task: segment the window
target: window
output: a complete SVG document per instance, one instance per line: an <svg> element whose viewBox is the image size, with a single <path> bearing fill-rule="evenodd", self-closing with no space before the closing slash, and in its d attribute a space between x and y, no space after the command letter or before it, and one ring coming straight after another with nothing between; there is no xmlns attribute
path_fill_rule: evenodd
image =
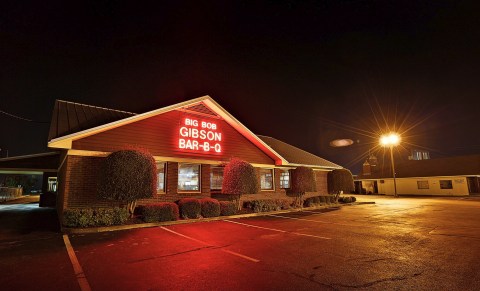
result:
<svg viewBox="0 0 480 291"><path fill-rule="evenodd" d="M440 185L440 189L453 189L452 182L452 180L441 180L439 181Z"/></svg>
<svg viewBox="0 0 480 291"><path fill-rule="evenodd" d="M213 190L221 190L222 188L223 179L224 167L211 167L210 180L210 189Z"/></svg>
<svg viewBox="0 0 480 291"><path fill-rule="evenodd" d="M48 192L56 192L57 190L57 177L48 177Z"/></svg>
<svg viewBox="0 0 480 291"><path fill-rule="evenodd" d="M417 188L420 189L429 189L429 182L427 181L417 181Z"/></svg>
<svg viewBox="0 0 480 291"><path fill-rule="evenodd" d="M193 192L200 192L200 164L185 164L179 163L178 168L178 191Z"/></svg>
<svg viewBox="0 0 480 291"><path fill-rule="evenodd" d="M260 169L260 174L261 190L273 190L273 169Z"/></svg>
<svg viewBox="0 0 480 291"><path fill-rule="evenodd" d="M162 162L158 162L156 163L157 167L157 183L156 190L157 188L157 193L165 193L165 180L166 174L165 176L166 163Z"/></svg>
<svg viewBox="0 0 480 291"><path fill-rule="evenodd" d="M282 170L280 174L280 188L286 189L284 188L290 188L290 174L288 170Z"/></svg>

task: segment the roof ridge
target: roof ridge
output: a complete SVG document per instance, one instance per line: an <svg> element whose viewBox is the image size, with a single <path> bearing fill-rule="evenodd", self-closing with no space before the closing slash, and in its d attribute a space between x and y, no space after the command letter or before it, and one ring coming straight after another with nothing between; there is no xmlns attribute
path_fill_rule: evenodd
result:
<svg viewBox="0 0 480 291"><path fill-rule="evenodd" d="M92 105L75 102L58 99L55 100L58 102L62 102L71 104L76 105L84 106L89 107L106 110L118 112L130 114L135 115L137 115L137 113L129 112L127 111L114 109L108 108Z"/></svg>

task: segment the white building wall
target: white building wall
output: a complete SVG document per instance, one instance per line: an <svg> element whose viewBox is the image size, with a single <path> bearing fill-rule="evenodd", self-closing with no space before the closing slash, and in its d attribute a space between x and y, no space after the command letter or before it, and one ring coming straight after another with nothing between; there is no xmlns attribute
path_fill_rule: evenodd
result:
<svg viewBox="0 0 480 291"><path fill-rule="evenodd" d="M397 190L397 194L420 195L441 195L450 196L454 195L461 196L469 195L469 192L466 177L458 176L446 176L444 177L435 177L401 178L396 178ZM378 194L390 195L394 195L394 187L393 178L388 179L377 179ZM451 180L452 184L452 189L441 189L440 184L440 180ZM427 181L429 189L418 189L417 181ZM363 188L373 185L373 180L365 180L361 182Z"/></svg>

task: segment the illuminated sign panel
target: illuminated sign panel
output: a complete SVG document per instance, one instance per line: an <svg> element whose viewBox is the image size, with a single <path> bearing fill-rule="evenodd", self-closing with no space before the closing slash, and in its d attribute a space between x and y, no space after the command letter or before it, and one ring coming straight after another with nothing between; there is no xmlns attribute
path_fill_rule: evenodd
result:
<svg viewBox="0 0 480 291"><path fill-rule="evenodd" d="M190 118L185 118L182 123L179 129L179 136L178 145L179 149L191 150L194 151L209 152L222 153L221 141L222 143L222 133L218 131L218 127L216 123Z"/></svg>

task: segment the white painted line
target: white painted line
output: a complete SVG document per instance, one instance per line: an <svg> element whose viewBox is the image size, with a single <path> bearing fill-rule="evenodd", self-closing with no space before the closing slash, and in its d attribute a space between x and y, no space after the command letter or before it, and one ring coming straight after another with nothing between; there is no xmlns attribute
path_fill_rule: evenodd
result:
<svg viewBox="0 0 480 291"><path fill-rule="evenodd" d="M259 262L259 260L243 255L235 252L224 249L221 250L223 251L230 254L243 258L249 260L253 262Z"/></svg>
<svg viewBox="0 0 480 291"><path fill-rule="evenodd" d="M159 227L164 230L172 233L177 235L188 239L199 243L208 246L213 246L207 243L196 239L182 234L169 229L162 226Z"/></svg>
<svg viewBox="0 0 480 291"><path fill-rule="evenodd" d="M91 291L91 288L86 277L80 264L79 263L72 246L68 237L68 235L63 235L63 239L71 262L78 282L80 287L82 291Z"/></svg>
<svg viewBox="0 0 480 291"><path fill-rule="evenodd" d="M199 240L188 236L169 229L162 226L160 228L164 230L172 233L190 240L197 242L206 246L208 246L218 248L218 247ZM222 251L230 254L253 262L259 262L260 260L255 259L251 257L244 255L231 251L221 248Z"/></svg>
<svg viewBox="0 0 480 291"><path fill-rule="evenodd" d="M276 229L264 227L248 224L237 222L229 220L222 220L226 222L227 222L241 225L249 227L257 228L262 229L274 231L284 233L289 233L301 236L304 236L317 238L330 240L331 238L313 235L306 234L294 232L292 232Z"/></svg>
<svg viewBox="0 0 480 291"><path fill-rule="evenodd" d="M339 215L334 213L333 214L329 212L319 212L306 210L302 210L301 212L304 212L313 213L317 215L327 214L328 213L330 217L331 216L334 216Z"/></svg>
<svg viewBox="0 0 480 291"><path fill-rule="evenodd" d="M267 215L267 216L283 218L287 219L298 220L314 222L328 224L332 224L334 223L321 221L307 219L299 218L290 217L286 216L271 214L273 215Z"/></svg>

